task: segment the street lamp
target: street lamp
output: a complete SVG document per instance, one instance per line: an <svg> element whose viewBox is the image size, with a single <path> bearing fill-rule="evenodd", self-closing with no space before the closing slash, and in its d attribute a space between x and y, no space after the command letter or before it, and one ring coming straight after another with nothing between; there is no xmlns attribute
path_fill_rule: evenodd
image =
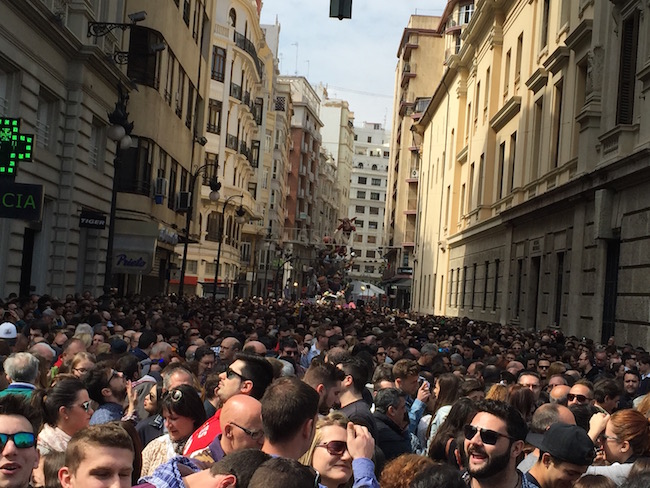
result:
<svg viewBox="0 0 650 488"><path fill-rule="evenodd" d="M112 279L113 250L115 226L116 210L117 188L115 180L119 173L120 157L121 150L129 148L133 142L130 136L133 129L133 123L128 120L129 113L126 110L129 98L129 95L123 89L121 85L118 85L118 99L115 105L113 112L107 114L108 119L111 124L107 131L107 136L116 143L116 147L114 161L114 172L111 184L111 199L110 214L108 228L108 238L106 254L104 282L103 287L103 302L105 307L108 308L110 301L110 295Z"/></svg>
<svg viewBox="0 0 650 488"><path fill-rule="evenodd" d="M233 195L227 198L224 202L222 212L221 226L219 236L219 242L216 261L215 276L214 281L213 302L216 302L218 278L219 274L220 261L223 238L223 231L225 224L225 212L228 204L232 199L237 198L243 199L243 194L241 195ZM246 219L245 218L246 212L241 203L235 213L236 217L236 221L240 224L244 223Z"/></svg>
<svg viewBox="0 0 650 488"><path fill-rule="evenodd" d="M184 284L187 261L187 257L189 241L191 219L193 211L193 196L190 192L195 188L197 178L200 174L208 169L213 169L216 175L217 165L213 163L206 163L191 174L189 187L190 193L188 200L188 207L186 211L185 237L183 251L180 280L178 293L181 298L184 292ZM209 195L210 201L217 202L220 196L219 191L221 184L217 181L216 176L210 180L209 184L211 191Z"/></svg>

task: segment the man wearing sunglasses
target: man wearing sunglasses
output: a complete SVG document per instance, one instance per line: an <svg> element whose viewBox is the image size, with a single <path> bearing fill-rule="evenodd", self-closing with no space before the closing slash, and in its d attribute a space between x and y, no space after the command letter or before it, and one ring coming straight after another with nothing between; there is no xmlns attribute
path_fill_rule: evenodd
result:
<svg viewBox="0 0 650 488"><path fill-rule="evenodd" d="M39 465L39 455L36 445L36 434L39 430L41 422L40 412L32 406L24 396L18 395L8 395L0 398L0 485L4 488L26 488L30 486L31 472Z"/></svg>
<svg viewBox="0 0 650 488"><path fill-rule="evenodd" d="M518 458L523 451L527 430L526 424L520 414L511 406L503 402L491 400L485 400L476 403L478 412L464 429L464 449L467 456L467 471L471 477L470 488L527 488L531 486L516 468Z"/></svg>
<svg viewBox="0 0 650 488"><path fill-rule="evenodd" d="M90 425L103 424L112 421L120 421L124 415L124 402L127 396L127 384L122 374L109 367L101 367L93 369L87 373L84 379L90 398L99 404L99 406L91 418ZM132 413L130 406L130 413Z"/></svg>
<svg viewBox="0 0 650 488"><path fill-rule="evenodd" d="M568 404L569 408L573 405L584 405L588 404L593 405L595 401L594 396L594 386L589 380L581 379L572 386L567 396Z"/></svg>

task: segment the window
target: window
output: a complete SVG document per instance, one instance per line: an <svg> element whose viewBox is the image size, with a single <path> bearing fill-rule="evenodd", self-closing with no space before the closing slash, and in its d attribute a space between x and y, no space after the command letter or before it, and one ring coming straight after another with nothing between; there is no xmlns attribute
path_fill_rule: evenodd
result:
<svg viewBox="0 0 650 488"><path fill-rule="evenodd" d="M503 199L503 182L504 178L505 158L505 142L502 142L499 147L498 173L497 180L496 185L497 183L497 200Z"/></svg>
<svg viewBox="0 0 650 488"><path fill-rule="evenodd" d="M371 168L374 172L375 171L378 169L378 166L375 164L373 164Z"/></svg>
<svg viewBox="0 0 650 488"><path fill-rule="evenodd" d="M362 220L358 220L357 218L354 223L356 227L360 229L365 227L364 226L365 222Z"/></svg>
<svg viewBox="0 0 650 488"><path fill-rule="evenodd" d="M639 12L635 9L635 13L623 21L621 37L621 45L618 92L616 119L618 124L632 124L634 111L637 57L639 30Z"/></svg>
<svg viewBox="0 0 650 488"><path fill-rule="evenodd" d="M170 172L169 184L168 191L168 208L174 210L176 204L177 178L178 164L176 161L172 161Z"/></svg>
<svg viewBox="0 0 650 488"><path fill-rule="evenodd" d="M560 145L561 141L562 119L563 95L563 82L561 79L555 86L554 94L553 133L552 147L554 148L553 161L553 168L558 168L560 161Z"/></svg>
<svg viewBox="0 0 650 488"><path fill-rule="evenodd" d="M376 221L369 221L369 223L368 228L372 230L377 230L378 228L378 222Z"/></svg>
<svg viewBox="0 0 650 488"><path fill-rule="evenodd" d="M367 250L366 253L366 257L369 258L375 258L376 256L376 251L374 250Z"/></svg>
<svg viewBox="0 0 650 488"><path fill-rule="evenodd" d="M363 242L363 235L361 234L355 234L354 238L354 242Z"/></svg>
<svg viewBox="0 0 650 488"><path fill-rule="evenodd" d="M365 199L366 197L366 192L364 191L357 191L356 198L361 199Z"/></svg>
<svg viewBox="0 0 650 488"><path fill-rule="evenodd" d="M488 114L489 103L490 87L490 68L487 68L486 72L485 91L483 104L484 102L484 119L486 119Z"/></svg>
<svg viewBox="0 0 650 488"><path fill-rule="evenodd" d="M194 104L194 99L195 89L191 82L190 82L188 86L187 99L187 108L185 124L187 128L191 128L192 124Z"/></svg>
<svg viewBox="0 0 650 488"><path fill-rule="evenodd" d="M372 142L372 138L373 137L369 136L367 138L367 143L371 143Z"/></svg>
<svg viewBox="0 0 650 488"><path fill-rule="evenodd" d="M470 166L469 178L468 183L468 210L474 209L473 208L473 195L474 187L475 167L475 163L472 163Z"/></svg>
<svg viewBox="0 0 650 488"><path fill-rule="evenodd" d="M513 191L514 185L516 154L517 132L515 132L511 135L510 142L510 152L509 157L510 161L509 180L508 192L510 193Z"/></svg>
<svg viewBox="0 0 650 488"><path fill-rule="evenodd" d="M104 125L99 120L93 119L89 143L89 151L88 164L92 167L99 169L101 164L104 161L105 153L106 130Z"/></svg>
<svg viewBox="0 0 650 488"><path fill-rule="evenodd" d="M187 260L186 263L186 269L187 273L196 275L197 273L197 267L198 263L197 260Z"/></svg>
<svg viewBox="0 0 650 488"><path fill-rule="evenodd" d="M163 38L157 31L147 28L136 26L132 26L130 30L128 58L130 62L127 65L127 76L135 82L158 89L160 83L159 76L159 71L162 55L162 51L152 53L151 46L157 45L163 42Z"/></svg>
<svg viewBox="0 0 650 488"><path fill-rule="evenodd" d="M352 271L355 272L360 272L360 265L356 265L356 264L352 266Z"/></svg>
<svg viewBox="0 0 650 488"><path fill-rule="evenodd" d="M464 5L459 8L459 24L466 24L470 22L474 8L474 7L473 3L469 3L471 4Z"/></svg>
<svg viewBox="0 0 650 488"><path fill-rule="evenodd" d="M499 274L499 270L500 260L496 258L495 263L495 270L494 281L493 296L492 311L496 311L497 307L498 297L498 290Z"/></svg>
<svg viewBox="0 0 650 488"><path fill-rule="evenodd" d="M173 96L173 82L175 74L176 64L176 59L174 55L169 48L167 48L168 54L168 58L166 78L164 98L171 108Z"/></svg>
<svg viewBox="0 0 650 488"><path fill-rule="evenodd" d="M222 102L211 98L209 101L209 105L208 120L206 130L211 133L220 134L221 130L220 129L221 122Z"/></svg>
<svg viewBox="0 0 650 488"><path fill-rule="evenodd" d="M128 193L134 193L148 196L151 183L153 150L154 146L153 141L145 138L137 137L132 136L133 142L132 147L121 151L121 163L118 167L115 182L118 191Z"/></svg>
<svg viewBox="0 0 650 488"><path fill-rule="evenodd" d="M519 82L521 74L522 55L523 49L523 33L521 33L518 38L517 43L515 65L515 86L517 86Z"/></svg>
<svg viewBox="0 0 650 488"><path fill-rule="evenodd" d="M549 16L550 6L550 0L543 0L542 5L542 13L541 36L541 48L544 48L548 43Z"/></svg>
<svg viewBox="0 0 650 488"><path fill-rule="evenodd" d="M374 186L381 186L381 179L379 178L372 178L371 181L371 185Z"/></svg>
<svg viewBox="0 0 650 488"><path fill-rule="evenodd" d="M540 97L535 103L533 124L533 154L539 155L541 147L543 126L543 97ZM539 173L539 157L534 157L532 161L531 172L531 181L537 178Z"/></svg>
<svg viewBox="0 0 650 488"><path fill-rule="evenodd" d="M379 210L381 210L377 207L369 207L369 214L372 215L379 215Z"/></svg>
<svg viewBox="0 0 650 488"><path fill-rule="evenodd" d="M218 46L213 46L212 61L212 71L211 75L212 79L220 82L224 82L225 70L226 54L226 50Z"/></svg>
<svg viewBox="0 0 650 488"><path fill-rule="evenodd" d="M377 237L372 235L368 235L370 236L367 236L367 243L371 244L375 244L377 240Z"/></svg>
<svg viewBox="0 0 650 488"><path fill-rule="evenodd" d="M367 265L364 267L364 271L365 273L369 273L371 274L375 272L375 267L371 265Z"/></svg>
<svg viewBox="0 0 650 488"><path fill-rule="evenodd" d="M179 65L178 77L177 92L176 90L175 101L176 101L175 110L176 115L180 118L182 117L183 107L183 100L185 89L185 80L186 76L184 71Z"/></svg>
<svg viewBox="0 0 650 488"><path fill-rule="evenodd" d="M361 214L365 213L365 206L356 205L355 208L355 213L359 213Z"/></svg>
<svg viewBox="0 0 650 488"><path fill-rule="evenodd" d="M483 187L484 179L484 173L485 159L484 153L480 156L478 172L477 193L477 206L482 205Z"/></svg>
<svg viewBox="0 0 650 488"><path fill-rule="evenodd" d="M483 286L483 298L482 309L485 310L487 305L488 282L489 272L489 261L485 261L485 270Z"/></svg>
<svg viewBox="0 0 650 488"><path fill-rule="evenodd" d="M506 54L505 63L504 76L503 97L504 101L507 98L509 90L509 85L511 57L511 49Z"/></svg>
<svg viewBox="0 0 650 488"><path fill-rule="evenodd" d="M10 109L11 97L15 76L14 72L2 71L9 65L4 59L0 59L0 65L3 65L0 69L0 116L8 116L11 111Z"/></svg>
<svg viewBox="0 0 650 488"><path fill-rule="evenodd" d="M358 184L365 184L367 183L367 179L368 178L359 176L358 179Z"/></svg>
<svg viewBox="0 0 650 488"><path fill-rule="evenodd" d="M357 167L360 169L363 169L364 165L363 167L363 163L358 163Z"/></svg>
<svg viewBox="0 0 650 488"><path fill-rule="evenodd" d="M230 26L237 28L236 27L236 19L237 17L236 12L234 8L231 8L229 12Z"/></svg>
<svg viewBox="0 0 650 488"><path fill-rule="evenodd" d="M474 263L473 268L472 283L471 294L470 309L473 309L475 304L476 279L477 269L477 263Z"/></svg>
<svg viewBox="0 0 650 488"><path fill-rule="evenodd" d="M50 149L52 145L52 141L55 140L54 131L56 117L57 105L56 101L47 93L42 89L41 89L38 100L36 131L36 145L46 149Z"/></svg>
<svg viewBox="0 0 650 488"><path fill-rule="evenodd" d="M376 192L371 192L370 195L370 199L372 200L379 201L380 199L380 193Z"/></svg>

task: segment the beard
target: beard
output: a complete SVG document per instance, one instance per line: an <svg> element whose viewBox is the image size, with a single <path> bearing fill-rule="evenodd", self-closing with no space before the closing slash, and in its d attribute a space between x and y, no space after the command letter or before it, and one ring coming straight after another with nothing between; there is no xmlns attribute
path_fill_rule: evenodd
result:
<svg viewBox="0 0 650 488"><path fill-rule="evenodd" d="M507 450L502 454L490 456L482 449L475 448L467 453L468 458L467 465L469 474L478 480L487 479L503 471L508 465L510 461L510 445ZM472 468L469 458L473 452L475 452L484 456L488 456L486 464L485 464L479 468Z"/></svg>

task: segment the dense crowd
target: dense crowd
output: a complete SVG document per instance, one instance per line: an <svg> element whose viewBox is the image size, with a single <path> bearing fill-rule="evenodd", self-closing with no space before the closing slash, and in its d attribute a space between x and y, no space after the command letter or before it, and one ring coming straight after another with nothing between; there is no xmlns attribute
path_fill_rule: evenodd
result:
<svg viewBox="0 0 650 488"><path fill-rule="evenodd" d="M564 336L561 330L524 331L515 327L456 318L422 316L369 306L350 307L279 300L212 300L171 296L114 298L103 304L88 293L59 300L48 296L12 297L0 302L0 360L4 374L0 376L0 488L77 488L176 487L327 488L541 487L650 487L650 356L643 347Z"/></svg>

